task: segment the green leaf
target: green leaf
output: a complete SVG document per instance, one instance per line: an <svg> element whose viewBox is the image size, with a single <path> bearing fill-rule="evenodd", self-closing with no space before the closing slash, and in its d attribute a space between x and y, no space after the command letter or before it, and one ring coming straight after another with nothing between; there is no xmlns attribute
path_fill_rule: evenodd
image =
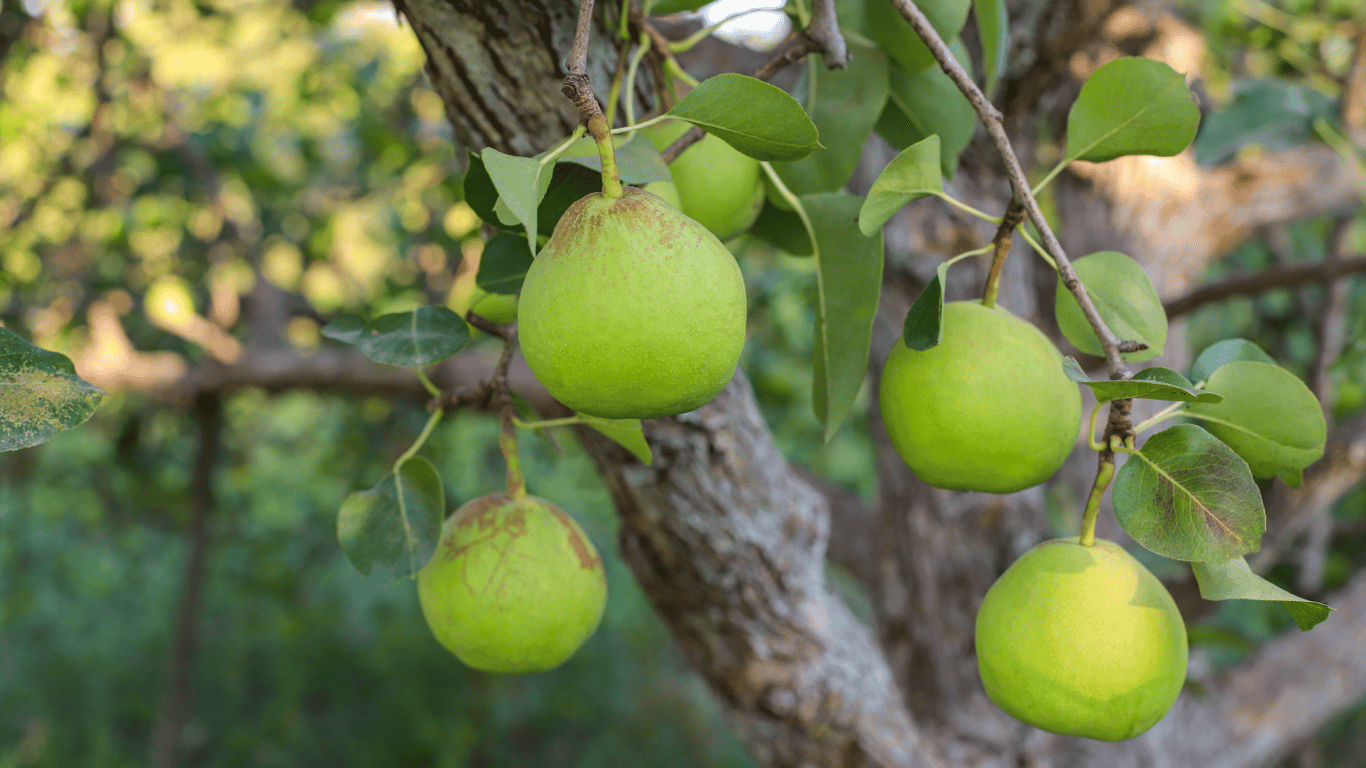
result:
<svg viewBox="0 0 1366 768"><path fill-rule="evenodd" d="M649 8L650 15L663 15L697 10L713 0L656 0Z"/></svg>
<svg viewBox="0 0 1366 768"><path fill-rule="evenodd" d="M71 360L62 354L37 347L11 331L0 327L0 451L18 450L45 442L61 432L83 424L91 416L101 400L103 393L77 375Z"/></svg>
<svg viewBox="0 0 1366 768"><path fill-rule="evenodd" d="M780 88L754 78L733 73L723 73L703 81L666 114L700 126L719 137L744 154L762 161L797 161L822 147L816 127L798 102Z"/></svg>
<svg viewBox="0 0 1366 768"><path fill-rule="evenodd" d="M933 134L940 137L941 169L945 178L952 178L958 162L958 157L971 139L977 123L977 113L941 68L933 67L912 76L893 68L889 73L890 93L888 104L897 108L890 116L885 109L877 128L887 138L882 126L885 120L903 120L906 124L894 130L894 134L907 141L904 145L889 139L900 150ZM964 67L971 71L970 60L961 40L954 39L949 46Z"/></svg>
<svg viewBox="0 0 1366 768"><path fill-rule="evenodd" d="M1266 601L1278 601L1285 607L1301 631L1308 631L1326 619L1333 609L1327 605L1301 598L1281 588L1253 573L1244 558L1238 557L1218 564L1192 563L1192 569L1203 598L1212 601L1235 599Z"/></svg>
<svg viewBox="0 0 1366 768"><path fill-rule="evenodd" d="M320 330L322 336L353 346L358 344L365 327L365 321L361 318L354 316L345 316L334 319Z"/></svg>
<svg viewBox="0 0 1366 768"><path fill-rule="evenodd" d="M1274 365L1275 361L1255 343L1239 338L1220 341L1210 346L1200 353L1192 364L1190 378L1196 382L1207 381L1214 372L1224 365L1237 361L1255 361Z"/></svg>
<svg viewBox="0 0 1366 768"><path fill-rule="evenodd" d="M1243 146L1254 145L1269 150L1284 150L1303 143L1309 139L1314 118L1319 117L1331 119L1335 112L1335 101L1305 85L1268 80L1242 82L1235 86L1236 97L1226 110L1206 116L1194 142L1197 161L1201 166L1221 163L1233 157Z"/></svg>
<svg viewBox="0 0 1366 768"><path fill-rule="evenodd" d="M775 163L774 168L787 186L797 195L838 191L848 182L858 163L865 143L888 97L888 64L882 52L874 48L850 45L851 61L846 69L827 70L820 55L810 56L803 71L803 81L798 85L799 99L804 103L826 148L793 163Z"/></svg>
<svg viewBox="0 0 1366 768"><path fill-rule="evenodd" d="M1326 423L1319 403L1311 391L1292 373L1276 365L1257 361L1240 360L1223 365L1210 376L1205 389L1225 396L1220 404L1193 404L1186 409L1186 414L1199 420L1202 425L1231 448L1248 463L1255 477L1281 476L1292 485L1299 485L1299 473L1323 455L1326 439Z"/></svg>
<svg viewBox="0 0 1366 768"><path fill-rule="evenodd" d="M1094 381L1089 379L1076 361L1069 357L1065 359L1064 370L1070 378L1091 388L1098 402L1102 403L1120 399L1135 398L1177 402L1205 402L1216 403L1222 401L1222 396L1198 389L1177 371L1161 367L1144 368L1128 380Z"/></svg>
<svg viewBox="0 0 1366 768"><path fill-rule="evenodd" d="M398 578L415 576L434 552L445 515L445 501L441 479L432 464L422 456L414 456L403 463L396 474L388 474L372 489L351 494L342 504L337 521L337 535L342 551L353 568L366 577L377 569Z"/></svg>
<svg viewBox="0 0 1366 768"><path fill-rule="evenodd" d="M818 302L816 321L814 375L815 411L825 426L825 441L829 440L851 410L865 377L871 341L872 326L880 294L883 258L883 243L880 231L873 237L863 237L856 222L863 199L843 192L803 196L801 201L812 223L816 238Z"/></svg>
<svg viewBox="0 0 1366 768"><path fill-rule="evenodd" d="M903 71L910 74L916 74L936 64L933 56L910 24L889 0L867 0L865 14L869 34ZM934 2L917 2L918 6L940 37L945 40L955 37L965 24L972 0L934 0Z"/></svg>
<svg viewBox="0 0 1366 768"><path fill-rule="evenodd" d="M1124 254L1113 251L1103 251L1080 258L1073 262L1074 269L1105 323L1120 339L1138 341L1147 345L1148 349L1122 355L1126 361L1143 361L1162 355L1167 335L1167 320L1165 312L1148 275L1138 263ZM1083 314L1075 298L1058 279L1056 292L1055 311L1057 322L1065 337L1082 352L1103 357L1103 347Z"/></svg>
<svg viewBox="0 0 1366 768"><path fill-rule="evenodd" d="M938 265L935 276L925 287L910 308L904 322L902 341L911 350L922 351L930 349L941 343L943 336L942 314L944 302L944 291L947 270L952 262L946 260Z"/></svg>
<svg viewBox="0 0 1366 768"><path fill-rule="evenodd" d="M1099 162L1126 155L1174 156L1184 150L1193 140L1200 121L1199 110L1183 76L1164 63L1148 58L1126 57L1108 62L1096 70L1083 86L1068 115L1065 161L1084 160Z"/></svg>
<svg viewBox="0 0 1366 768"><path fill-rule="evenodd" d="M549 164L543 166L537 159L507 155L487 147L480 153L485 169L499 194L499 199L525 228L530 249L535 249L539 223L537 210L551 182L553 169Z"/></svg>
<svg viewBox="0 0 1366 768"><path fill-rule="evenodd" d="M387 314L376 318L369 322L353 343L367 357L377 362L398 366L421 367L451 357L462 349L471 339L469 327L461 317L447 307L432 305L406 312Z"/></svg>
<svg viewBox="0 0 1366 768"><path fill-rule="evenodd" d="M640 185L658 181L670 181L672 177L658 150L652 143L638 133L624 139L625 134L613 137L618 174L623 184ZM601 159L596 143L591 137L585 136L577 141L561 155L558 162L575 164L594 170L601 175Z"/></svg>
<svg viewBox="0 0 1366 768"><path fill-rule="evenodd" d="M873 184L859 213L859 226L864 235L870 236L879 231L895 212L907 203L942 192L941 154L939 136L932 135L906 148L885 166Z"/></svg>
<svg viewBox="0 0 1366 768"><path fill-rule="evenodd" d="M1147 440L1139 453L1130 455L1116 476L1112 501L1117 519L1125 531L1147 549L1171 559L1217 563L1257 550L1266 522L1261 495L1245 463L1229 447L1194 425L1180 424L1163 431Z"/></svg>
<svg viewBox="0 0 1366 768"><path fill-rule="evenodd" d="M815 254L810 238L800 217L794 211L785 210L766 200L764 206L754 224L747 230L747 234L794 256L809 256Z"/></svg>
<svg viewBox="0 0 1366 768"><path fill-rule="evenodd" d="M606 419L580 413L579 417L583 423L606 436L628 450L646 465L652 464L652 453L643 433L640 419Z"/></svg>
<svg viewBox="0 0 1366 768"><path fill-rule="evenodd" d="M990 98L1001 73L1005 69L1010 43L1008 16L1005 0L973 0L973 5L984 64L984 93Z"/></svg>
<svg viewBox="0 0 1366 768"><path fill-rule="evenodd" d="M538 232L544 234L552 234L564 212L573 204L587 195L601 193L601 173L576 163L559 163L555 165L550 185L541 201L538 210Z"/></svg>
<svg viewBox="0 0 1366 768"><path fill-rule="evenodd" d="M516 294L520 292L524 277L532 262L533 258L525 239L516 235L503 233L491 238L484 246L480 259L479 271L476 277L476 284L481 288L491 293L506 294Z"/></svg>
<svg viewBox="0 0 1366 768"><path fill-rule="evenodd" d="M470 152L468 160L469 164L463 180L463 196L465 201L483 222L491 226L510 231L521 232L525 229L521 225L510 226L503 223L498 216L495 209L499 199L498 191L488 173L483 160L479 155Z"/></svg>

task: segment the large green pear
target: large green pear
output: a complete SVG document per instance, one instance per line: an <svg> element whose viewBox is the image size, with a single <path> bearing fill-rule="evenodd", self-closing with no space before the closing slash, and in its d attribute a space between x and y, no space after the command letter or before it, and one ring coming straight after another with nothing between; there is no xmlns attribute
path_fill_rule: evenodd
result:
<svg viewBox="0 0 1366 768"><path fill-rule="evenodd" d="M710 133L681 153L669 166L680 203L680 210L703 225L721 240L728 240L746 231L758 217L765 197L761 169L758 161L737 151L722 139ZM643 129L641 133L661 152L686 132L692 125L681 121L671 121Z"/></svg>
<svg viewBox="0 0 1366 768"><path fill-rule="evenodd" d="M529 673L550 670L566 660L595 632L605 608L606 584L602 563L594 546L575 521L555 505L531 496L513 500L504 494L491 494L468 502L446 519L434 557L418 573L419 601L425 618L437 640L471 668L500 673Z"/></svg>
<svg viewBox="0 0 1366 768"><path fill-rule="evenodd" d="M976 650L981 678L989 697L1007 713L1028 724L1056 733L1113 741L1129 739L1149 729L1171 709L1185 681L1188 647L1185 625L1172 597L1151 572L1113 541L1097 540L1088 548L1073 538L1047 541L1026 552L1002 574L986 594L976 620Z"/></svg>
<svg viewBox="0 0 1366 768"><path fill-rule="evenodd" d="M977 302L953 302L943 306L943 342L923 352L910 349L899 339L885 363L879 394L882 416L890 441L904 461L925 481L940 488L1007 493L1034 486L1057 472L1078 439L1081 411L1079 387L1064 375L1061 356L1054 344L1035 327L1000 308L988 308Z"/></svg>
<svg viewBox="0 0 1366 768"><path fill-rule="evenodd" d="M552 395L575 411L604 418L652 418L688 412L710 401L733 376L745 341L746 301L743 279L734 257L709 231L651 193L629 187L616 201L595 193L582 198L568 209L525 276L518 307L520 344L531 370Z"/></svg>

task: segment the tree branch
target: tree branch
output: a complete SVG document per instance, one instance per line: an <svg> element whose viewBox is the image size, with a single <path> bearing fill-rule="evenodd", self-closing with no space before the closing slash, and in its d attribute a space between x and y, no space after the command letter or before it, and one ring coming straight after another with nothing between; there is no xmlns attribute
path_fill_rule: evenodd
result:
<svg viewBox="0 0 1366 768"><path fill-rule="evenodd" d="M1163 302L1169 321L1207 304L1238 296L1255 294L1278 288L1292 287L1308 283L1333 281L1341 277L1366 271L1366 257L1352 258L1272 267L1258 272L1232 275L1217 282L1199 287L1180 297Z"/></svg>
<svg viewBox="0 0 1366 768"><path fill-rule="evenodd" d="M189 523L186 531L189 547L184 573L182 591L174 621L174 637L160 707L151 738L151 763L154 768L176 768L180 763L179 746L181 734L189 714L189 702L192 685L191 671L198 645L199 617L210 543L208 522L217 504L212 480L219 452L222 421L221 404L217 396L205 394L196 399L195 412L201 433L191 477L191 506Z"/></svg>

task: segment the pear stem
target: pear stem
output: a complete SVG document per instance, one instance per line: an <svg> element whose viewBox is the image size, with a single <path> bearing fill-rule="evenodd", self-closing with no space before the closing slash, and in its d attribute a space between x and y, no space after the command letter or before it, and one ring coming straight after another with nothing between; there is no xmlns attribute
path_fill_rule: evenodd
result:
<svg viewBox="0 0 1366 768"><path fill-rule="evenodd" d="M993 240L993 258L984 289L982 304L988 308L994 308L1005 261L1011 248L1014 230L1022 223L1026 214L1024 206L1018 202L1012 201L1001 220Z"/></svg>
<svg viewBox="0 0 1366 768"><path fill-rule="evenodd" d="M1087 502L1082 521L1079 543L1083 546L1091 547L1095 541L1095 529L1099 511L1101 498L1115 476L1115 467L1113 455L1103 455L1100 459L1097 474Z"/></svg>
<svg viewBox="0 0 1366 768"><path fill-rule="evenodd" d="M510 407L500 408L501 414L501 427L498 440L499 448L505 460L507 488L509 498L515 500L523 498L527 495L525 480L521 470L516 436Z"/></svg>
<svg viewBox="0 0 1366 768"><path fill-rule="evenodd" d="M617 167L615 155L615 149L610 130L604 115L599 112L588 119L587 128L595 140L601 161L602 169L603 189L602 194L604 198L614 200L622 198L624 193Z"/></svg>

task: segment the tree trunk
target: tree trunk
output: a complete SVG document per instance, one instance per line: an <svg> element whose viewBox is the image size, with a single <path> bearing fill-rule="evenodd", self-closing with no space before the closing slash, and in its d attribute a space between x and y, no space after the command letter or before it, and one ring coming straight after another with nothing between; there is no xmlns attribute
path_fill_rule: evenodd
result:
<svg viewBox="0 0 1366 768"><path fill-rule="evenodd" d="M784 461L759 414L747 379L739 374L715 401L691 414L645 423L656 464L647 468L595 433L581 433L622 515L622 555L695 669L723 703L761 766L1266 766L1366 693L1366 574L1327 599L1340 610L1315 632L1279 637L1230 674L1199 678L1203 693L1184 692L1172 714L1147 734L1120 745L1056 736L1021 725L990 705L977 679L972 637L975 611L988 586L1014 557L1046 535L1042 487L1007 496L943 492L920 483L891 450L874 414L880 509L831 526L830 495L819 493ZM1327 154L1306 147L1246 168L1202 170L1180 157L1164 168L1196 186L1160 187L1156 179L1134 183L1137 165L1105 164L1089 174L1060 179L1064 242L1076 256L1101 248L1125 250L1148 266L1165 298L1182 294L1206 265L1259 223L1305 216L1343 205L1351 177ZM406 0L401 7L429 55L428 71L463 144L525 155L544 149L574 128L574 112L559 90L577 4L566 0ZM1132 45L1096 37L1115 3L1026 1L1012 4L1013 62L1001 92L1021 134L1038 121L1056 121L1077 88L1068 63L1083 49ZM986 242L978 226L929 201L905 208L889 225L887 271L870 369L872 384L921 280L964 239ZM1050 327L1053 278L1021 249L1008 263L1002 304ZM850 559L874 596L876 628L861 626L825 582L827 549ZM952 191L986 210L1003 210L1008 188L986 150L971 150ZM1320 474L1343 490L1366 471L1360 456L1365 425L1339 434ZM616 60L600 2L589 60L600 99ZM1088 485L1095 458L1078 450L1062 477ZM1177 327L1168 352L1178 360L1186 353ZM1267 180L1249 188L1229 183L1238 174ZM1290 173L1285 157L1302 164L1308 156L1312 172ZM1184 238L1193 231L1203 235L1194 259ZM1254 191L1253 206L1237 190Z"/></svg>

